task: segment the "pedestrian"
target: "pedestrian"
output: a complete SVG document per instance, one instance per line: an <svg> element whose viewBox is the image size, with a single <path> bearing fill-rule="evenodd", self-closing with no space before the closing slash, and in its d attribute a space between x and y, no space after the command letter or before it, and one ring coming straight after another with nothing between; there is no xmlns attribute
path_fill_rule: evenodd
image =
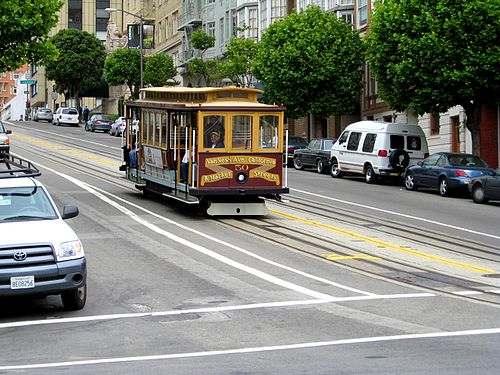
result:
<svg viewBox="0 0 500 375"><path fill-rule="evenodd" d="M89 112L90 112L88 107L87 106L86 104L83 111L83 118L85 123L87 123L89 116Z"/></svg>

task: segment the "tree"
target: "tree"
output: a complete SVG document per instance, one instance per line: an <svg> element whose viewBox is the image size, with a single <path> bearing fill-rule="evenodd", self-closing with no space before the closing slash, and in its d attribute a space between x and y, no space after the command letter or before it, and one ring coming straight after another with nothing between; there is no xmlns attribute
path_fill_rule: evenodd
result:
<svg viewBox="0 0 500 375"><path fill-rule="evenodd" d="M73 96L75 100L78 110L80 111L80 92L94 88L99 86L103 72L103 68L105 57L105 50L100 40L89 33L80 31L75 29L65 29L59 31L56 35L51 38L51 42L56 46L59 52L58 58L46 65L46 75L48 79L55 81L57 89L60 93Z"/></svg>
<svg viewBox="0 0 500 375"><path fill-rule="evenodd" d="M106 59L104 67L104 74L107 81L110 85L127 85L130 91L132 99L137 99L139 96L141 67L141 53L139 49L130 49L117 49L110 55Z"/></svg>
<svg viewBox="0 0 500 375"><path fill-rule="evenodd" d="M268 102L281 103L287 105L287 116L294 118L305 116L310 113L323 118L333 115L353 113L359 99L361 86L361 66L364 61L362 43L358 33L352 30L351 26L340 19L333 13L323 11L317 6L311 6L299 13L293 12L281 21L273 23L263 35L254 63L254 74L265 85L265 92Z"/></svg>
<svg viewBox="0 0 500 375"><path fill-rule="evenodd" d="M500 0L448 1L422 0L377 0L367 40L369 64L374 73L378 83L380 97L389 103L391 107L398 111L411 110L417 114L446 112L449 107L461 105L466 113L466 127L472 132L473 154L480 155L480 115L483 104L499 102L500 95Z"/></svg>
<svg viewBox="0 0 500 375"><path fill-rule="evenodd" d="M53 59L57 56L57 51L53 44L48 41L48 34L53 27L57 25L58 19L57 13L63 4L62 0L40 0L34 1L0 0L0 72L2 72L14 70L26 63L43 64Z"/></svg>
<svg viewBox="0 0 500 375"><path fill-rule="evenodd" d="M213 36L208 35L204 30L200 29L193 32L191 38L191 43L193 47L193 48L201 50L201 58L203 61L203 54L210 48L214 47L215 45L215 37Z"/></svg>
<svg viewBox="0 0 500 375"><path fill-rule="evenodd" d="M209 86L214 79L214 77L210 74L219 70L217 68L220 63L216 60L205 61L203 56L208 49L215 46L215 37L209 35L204 31L200 29L193 32L191 36L191 43L194 49L200 50L200 58L196 57L190 60L187 65L187 76L193 79L197 79L199 84L201 80L205 85Z"/></svg>
<svg viewBox="0 0 500 375"><path fill-rule="evenodd" d="M176 76L177 70L174 64L172 57L164 53L158 53L151 56L147 57L145 64L144 75L144 83L149 84L153 86L162 86L166 84L167 80L172 79Z"/></svg>
<svg viewBox="0 0 500 375"><path fill-rule="evenodd" d="M223 68L224 74L233 80L237 84L242 87L249 87L254 80L252 69L253 60L257 53L258 48L258 44L255 40L246 38L245 39L233 37L227 47L227 60Z"/></svg>

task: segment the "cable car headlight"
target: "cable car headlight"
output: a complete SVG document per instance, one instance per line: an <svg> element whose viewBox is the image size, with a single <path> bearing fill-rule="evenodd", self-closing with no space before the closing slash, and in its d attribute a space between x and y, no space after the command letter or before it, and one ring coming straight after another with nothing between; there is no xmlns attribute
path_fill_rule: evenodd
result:
<svg viewBox="0 0 500 375"><path fill-rule="evenodd" d="M236 179L238 183L242 184L247 182L248 178L248 174L246 172L242 171L241 171L236 174Z"/></svg>

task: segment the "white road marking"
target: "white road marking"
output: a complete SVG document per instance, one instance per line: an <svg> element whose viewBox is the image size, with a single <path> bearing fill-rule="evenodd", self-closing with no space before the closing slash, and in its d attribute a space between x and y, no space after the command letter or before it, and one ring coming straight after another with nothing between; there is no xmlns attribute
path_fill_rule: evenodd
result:
<svg viewBox="0 0 500 375"><path fill-rule="evenodd" d="M398 294L371 296L364 296L344 297L324 299L289 301L248 304L244 305L226 306L219 306L203 308L180 310L176 310L142 313L110 314L78 317L66 318L60 318L40 320L22 321L4 323L0 323L0 329L31 326L70 323L74 323L90 321L98 321L135 318L179 315L196 313L197 314L232 311L283 307L304 306L332 303L384 299L401 299L412 298L433 297L436 295L429 293L413 293L411 294Z"/></svg>
<svg viewBox="0 0 500 375"><path fill-rule="evenodd" d="M474 295L483 294L483 292L479 291L475 291L469 290L471 291L459 291L453 292L453 294L460 295Z"/></svg>
<svg viewBox="0 0 500 375"><path fill-rule="evenodd" d="M157 214L144 208L94 186L90 185L70 176L66 175L51 168L35 163L37 165L46 169L65 178L100 198L137 221L146 226L160 230L163 233L156 232L167 236L170 235L187 243L190 242L180 238L175 235L168 232L164 231L140 218L136 215L124 207L104 196L104 194L109 196L116 200L124 203L175 226L191 232L208 239L212 242L216 242L261 261L274 266L329 285L360 294L371 296L376 296L376 294L354 288L331 281L270 260L242 248L206 234L189 227L176 222ZM302 289L302 293L309 295L315 298L332 298L332 296L308 290L306 294L305 288L297 287ZM207 249L204 249L212 254L218 254ZM292 287L292 283L284 282L288 284L288 288ZM201 252L201 246L200 249L194 249ZM223 258L228 259L222 256L219 256Z"/></svg>
<svg viewBox="0 0 500 375"><path fill-rule="evenodd" d="M420 221L458 230L480 235L496 239L500 239L500 236L493 235L486 233L473 230L448 224L431 220L409 215L387 210L375 207L339 199L325 196L318 194L300 190L290 188L290 191L294 191L308 195L310 195L324 199L330 200L354 206L365 208L376 211L382 212L396 216L408 218L414 220Z"/></svg>
<svg viewBox="0 0 500 375"><path fill-rule="evenodd" d="M89 192L128 216L133 220L146 227L158 234L163 236L182 245L204 254L225 264L245 272L274 284L314 298L323 299L331 299L333 296L315 291L281 279L254 268L233 260L207 248L180 237L157 226L140 217L136 214L125 207L112 200L99 191L99 189L75 178L52 169L44 167L49 170L72 182L76 185ZM210 239L215 240L215 238Z"/></svg>
<svg viewBox="0 0 500 375"><path fill-rule="evenodd" d="M197 352L176 353L170 354L141 356L121 357L61 362L43 363L23 365L0 366L0 371L13 370L38 369L62 367L92 365L131 362L162 360L215 356L265 352L324 347L338 345L347 345L408 340L429 339L479 335L500 334L500 328L485 329L430 333L418 334L410 334L343 339L328 341L310 342L294 344L242 348Z"/></svg>

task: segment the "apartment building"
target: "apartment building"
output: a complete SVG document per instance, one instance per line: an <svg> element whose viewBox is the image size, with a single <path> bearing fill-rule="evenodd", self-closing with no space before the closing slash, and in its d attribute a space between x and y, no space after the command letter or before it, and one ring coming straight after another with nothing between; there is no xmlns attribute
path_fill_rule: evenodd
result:
<svg viewBox="0 0 500 375"><path fill-rule="evenodd" d="M59 30L72 28L83 31L87 31L97 37L104 44L106 40L109 15L109 13L104 10L109 7L121 9L124 0L67 0L61 9L58 13L59 21L56 27L51 31L50 36L55 35ZM70 98L65 98L64 95L57 95L53 94L53 89L54 83L46 79L45 74L45 68L42 66L30 65L29 77L36 82L29 87L32 108L48 106L53 109L57 106L63 105L75 105ZM84 100L91 108L101 104L103 98L85 98ZM123 18L117 18L116 22L121 30Z"/></svg>
<svg viewBox="0 0 500 375"><path fill-rule="evenodd" d="M6 72L0 73L0 120L17 120L24 119L26 115L26 104L30 99L28 88L30 86L20 82L26 79L28 69L28 65L25 65L12 72Z"/></svg>

